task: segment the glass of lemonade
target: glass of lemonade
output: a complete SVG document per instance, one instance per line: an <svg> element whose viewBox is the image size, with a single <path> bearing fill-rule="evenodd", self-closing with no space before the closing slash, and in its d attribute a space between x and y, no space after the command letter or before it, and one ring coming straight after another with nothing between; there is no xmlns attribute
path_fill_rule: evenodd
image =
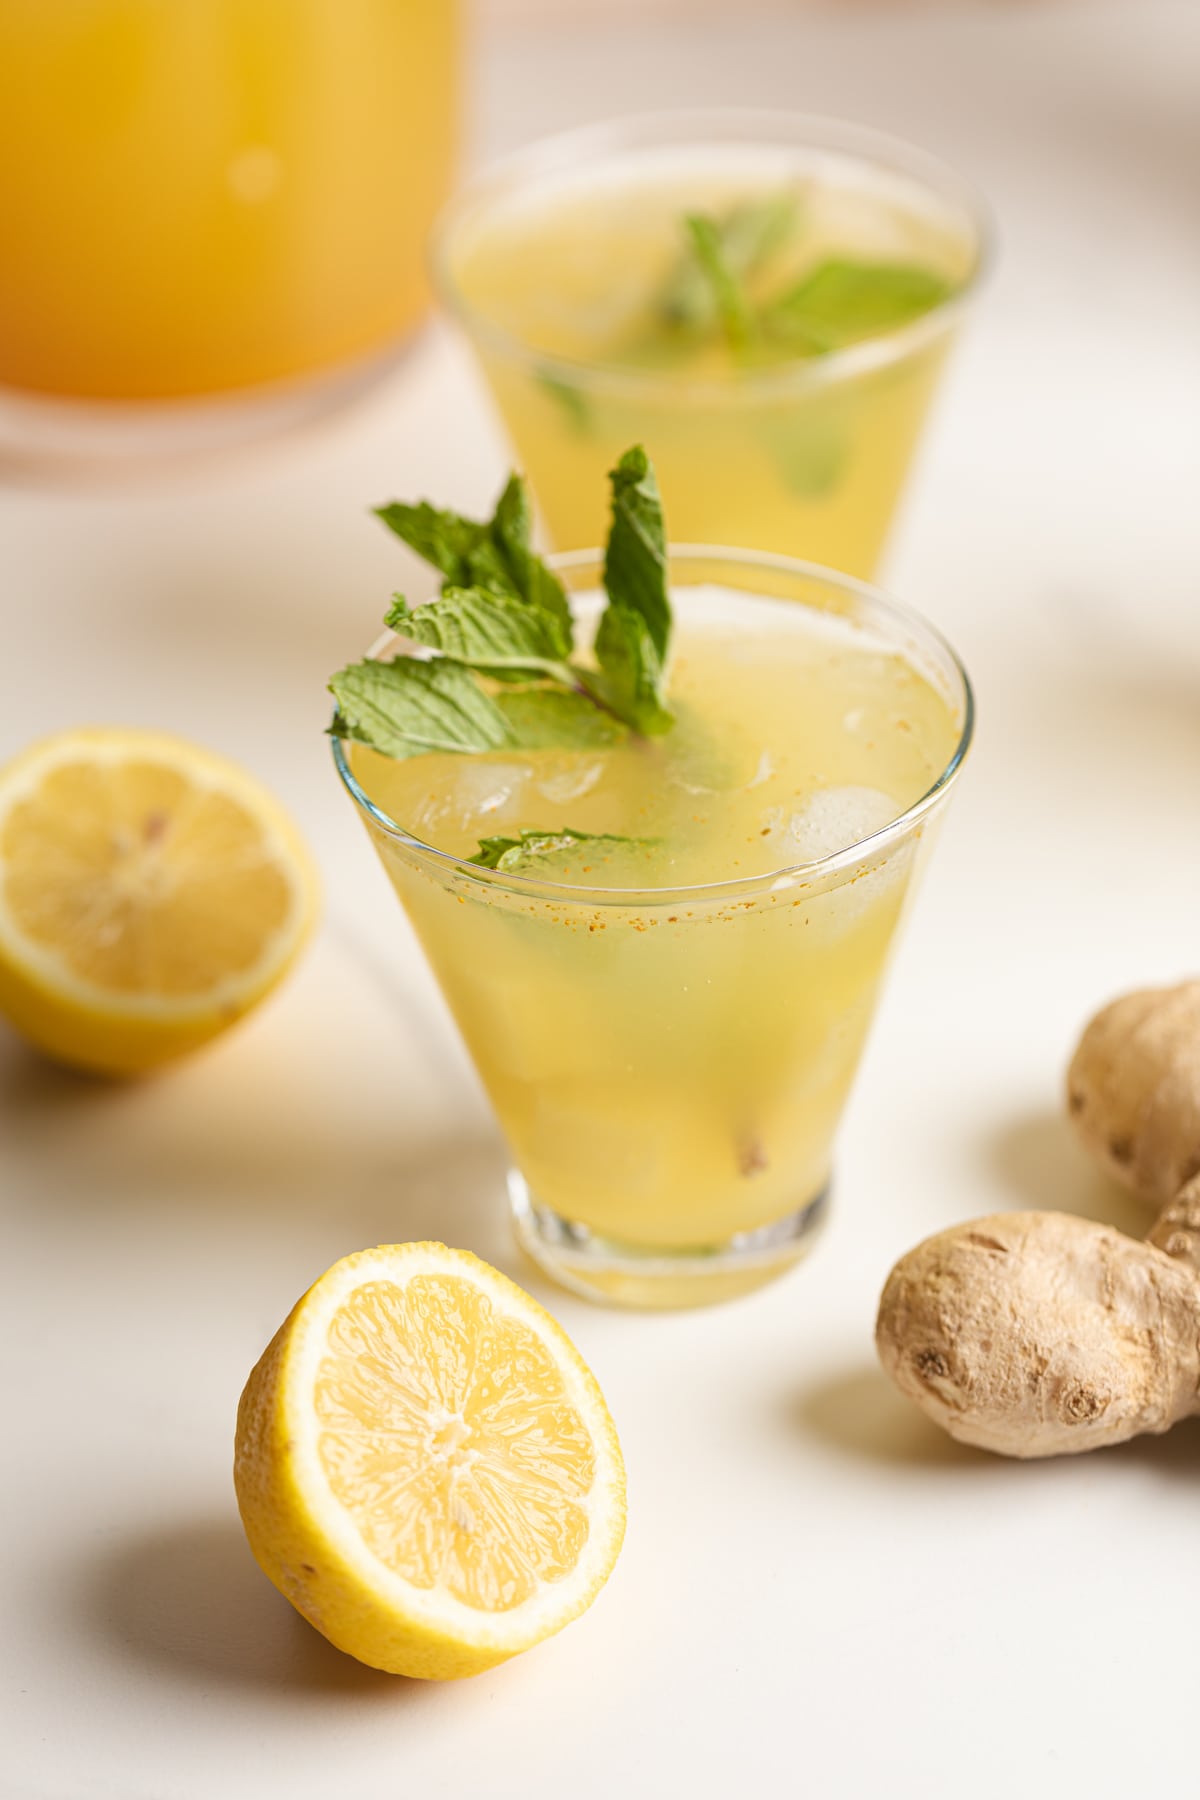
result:
<svg viewBox="0 0 1200 1800"><path fill-rule="evenodd" d="M676 622L670 693L677 720L668 736L584 749L422 755L395 762L360 744L334 739L336 765L433 966L512 1148L510 1194L518 1235L532 1257L557 1280L590 1297L631 1305L685 1306L733 1296L772 1278L801 1256L826 1206L833 1141L901 915L972 734L972 701L966 675L949 647L926 622L855 579L769 554L685 547L669 552ZM488 835L557 829L566 816L575 830L626 842L582 842L545 877L480 867L467 859ZM552 559L581 623L597 611L602 558L590 550ZM388 636L372 654L389 657L412 647Z"/></svg>
<svg viewBox="0 0 1200 1800"><path fill-rule="evenodd" d="M667 512L677 538L767 549L868 576L877 562L943 362L985 263L987 231L978 198L947 167L915 149L849 125L781 113L670 114L622 121L539 143L473 182L445 214L435 237L434 270L440 294L474 345L554 543L561 550L595 543L602 533L602 475L622 446L637 439L652 445ZM698 214L713 222L726 268L699 263L688 219ZM737 290L721 295L723 274Z"/></svg>
<svg viewBox="0 0 1200 1800"><path fill-rule="evenodd" d="M236 440L320 410L368 382L428 304L425 236L448 190L457 126L459 0L3 0L0 17L0 449L31 458L133 457ZM237 394L239 404L216 409L213 398Z"/></svg>

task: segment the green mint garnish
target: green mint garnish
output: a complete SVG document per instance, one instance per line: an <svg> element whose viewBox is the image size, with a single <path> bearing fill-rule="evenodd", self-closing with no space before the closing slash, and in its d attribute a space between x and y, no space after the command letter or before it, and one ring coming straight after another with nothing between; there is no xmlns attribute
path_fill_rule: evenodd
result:
<svg viewBox="0 0 1200 1800"><path fill-rule="evenodd" d="M513 734L513 741L524 749L585 749L611 746L627 736L627 728L615 715L599 706L586 692L539 686L514 688L494 696L495 703Z"/></svg>
<svg viewBox="0 0 1200 1800"><path fill-rule="evenodd" d="M603 574L609 601L595 636L596 669L570 660L574 632L564 587L532 548L530 510L524 483L511 476L490 521L480 522L427 505L390 504L378 510L385 523L444 576L441 597L414 609L399 595L387 616L388 625L422 647L428 655L352 664L330 682L339 707L331 730L396 758L436 751L476 752L504 748L584 748L616 742L629 730L653 736L673 722L663 694L671 627L662 510L652 466L640 447L626 453L612 473L613 518ZM481 680L499 684L494 693Z"/></svg>
<svg viewBox="0 0 1200 1800"><path fill-rule="evenodd" d="M793 288L770 304L765 324L776 338L798 340L807 350L826 351L897 329L943 302L951 293L951 284L929 269L899 264L871 264L833 258L818 265Z"/></svg>
<svg viewBox="0 0 1200 1800"><path fill-rule="evenodd" d="M515 473L508 481L490 521L480 522L421 503L413 506L394 502L377 509L377 516L413 550L443 574L445 590L475 588L526 603L558 623L557 654L568 655L572 645L572 621L564 587L532 549L532 518L524 482Z"/></svg>
<svg viewBox="0 0 1200 1800"><path fill-rule="evenodd" d="M654 470L643 448L638 446L626 451L610 474L612 513L602 576L610 607L634 612L642 617L659 660L665 661L669 649L672 619L667 579L665 528L661 500Z"/></svg>
<svg viewBox="0 0 1200 1800"><path fill-rule="evenodd" d="M493 836L481 840L478 852L468 860L481 867L502 872L518 870L534 859L540 863L547 858L574 851L581 845L593 846L587 854L604 856L610 847L635 848L650 848L658 840L630 838L605 834L591 834L563 828L558 830L524 829L514 836Z"/></svg>
<svg viewBox="0 0 1200 1800"><path fill-rule="evenodd" d="M790 287L785 285L799 223L800 201L794 189L761 200L738 203L723 215L685 214L680 221L687 247L657 304L658 322L670 332L699 342L718 333L740 359L753 353L755 367L770 357L817 356L869 337L888 333L942 303L953 291L952 283L932 270L915 265L831 257L811 269Z"/></svg>
<svg viewBox="0 0 1200 1800"><path fill-rule="evenodd" d="M688 245L670 278L658 305L664 321L669 327L702 333L722 323L722 310L714 288L713 268L720 267L718 280L740 285L766 267L796 232L801 217L801 196L795 189L785 189L761 199L739 202L720 218L702 215L699 238L688 217L682 222Z"/></svg>
<svg viewBox="0 0 1200 1800"><path fill-rule="evenodd" d="M492 525L492 535L522 598L558 621L562 651L567 654L573 645L573 621L564 586L532 548L533 519L525 482L513 473L498 501Z"/></svg>
<svg viewBox="0 0 1200 1800"><path fill-rule="evenodd" d="M664 520L655 473L643 449L636 447L626 452L610 475L612 494L612 520L604 563L604 585L610 601L599 623L594 648L600 672L584 671L584 688L642 735L661 735L673 722L664 697L665 668L670 642L672 620L667 582Z"/></svg>
<svg viewBox="0 0 1200 1800"><path fill-rule="evenodd" d="M601 665L600 672L584 671L582 677L584 688L596 701L643 736L658 736L669 729L674 720L663 699L663 670L648 627L641 615L628 608L609 606L602 616L595 640L595 653Z"/></svg>
<svg viewBox="0 0 1200 1800"><path fill-rule="evenodd" d="M757 319L741 278L727 255L719 223L708 215L686 215L685 222L697 264L711 288L718 318L730 346L736 351L744 350L757 335Z"/></svg>
<svg viewBox="0 0 1200 1800"><path fill-rule="evenodd" d="M393 759L431 752L478 752L499 749L517 741L504 714L463 665L443 659L420 660L401 655L390 661L365 660L340 671L328 684L339 706L333 734L360 742Z"/></svg>
<svg viewBox="0 0 1200 1800"><path fill-rule="evenodd" d="M572 677L563 660L562 629L557 615L506 594L477 588L446 587L441 598L411 609L399 595L385 617L385 623L400 635L440 653L443 657L499 679L545 676L571 685Z"/></svg>

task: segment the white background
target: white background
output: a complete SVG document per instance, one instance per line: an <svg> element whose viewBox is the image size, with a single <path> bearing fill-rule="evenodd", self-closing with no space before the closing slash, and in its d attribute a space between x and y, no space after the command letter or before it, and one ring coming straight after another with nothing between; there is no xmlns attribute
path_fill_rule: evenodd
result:
<svg viewBox="0 0 1200 1800"><path fill-rule="evenodd" d="M489 24L477 47L473 155L588 117L666 103L765 103L847 115L908 135L949 158L990 193L1002 227L1002 266L950 377L889 562L889 585L933 615L962 650L979 686L981 733L900 955L844 1133L834 1224L806 1267L755 1299L687 1317L608 1315L547 1289L509 1247L499 1192L503 1152L461 1049L327 761L323 678L372 636L388 593L414 571L363 509L394 493L483 506L500 482L506 454L462 350L440 329L426 333L388 387L352 416L265 455L160 481L135 495L11 485L0 493L4 569L0 755L44 730L96 719L170 725L239 756L285 795L320 853L327 922L302 970L274 1005L212 1053L154 1084L111 1090L55 1072L0 1035L0 1202L4 1219L5 1551L0 1793L15 1800L189 1800L324 1796L888 1795L980 1800L1196 1791L1200 1428L1076 1462L1015 1466L955 1448L889 1392L872 1360L874 1301L892 1259L929 1229L987 1210L1053 1204L1141 1230L1137 1209L1086 1168L1062 1125L1058 1090L1073 1036L1092 1007L1123 986L1176 978L1200 965L1200 607L1197 576L1200 384L1197 229L1199 10L1190 0L1083 0L1031 6L776 11L636 26L626 12L563 6L548 23ZM470 1246L516 1274L552 1305L596 1369L620 1425L630 1472L630 1535L613 1580L588 1617L519 1662L459 1686L412 1685L358 1668L301 1623L255 1569L236 1522L229 1472L235 1401L248 1369L296 1295L337 1255L377 1241L431 1235Z"/></svg>

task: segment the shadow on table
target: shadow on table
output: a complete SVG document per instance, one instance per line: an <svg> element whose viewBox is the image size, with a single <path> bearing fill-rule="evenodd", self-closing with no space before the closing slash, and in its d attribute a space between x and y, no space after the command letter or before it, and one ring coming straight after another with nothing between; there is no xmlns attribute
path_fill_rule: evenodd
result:
<svg viewBox="0 0 1200 1800"><path fill-rule="evenodd" d="M1064 1113L1048 1110L1018 1115L1003 1122L983 1148L992 1169L1020 1207L1065 1212L1091 1218L1137 1238L1144 1237L1153 1221L1152 1212L1093 1162L1076 1140Z"/></svg>
<svg viewBox="0 0 1200 1800"><path fill-rule="evenodd" d="M970 1471L988 1462L983 1453L955 1443L898 1394L877 1367L865 1365L836 1374L790 1396L786 1409L791 1423L806 1435L815 1437L839 1453L885 1465L942 1466Z"/></svg>
<svg viewBox="0 0 1200 1800"><path fill-rule="evenodd" d="M1200 1420L1186 1420L1162 1437L1141 1437L1090 1456L1041 1459L1028 1464L957 1443L895 1390L879 1368L865 1365L828 1378L793 1396L788 1410L794 1427L846 1456L889 1467L936 1468L976 1477L987 1474L1003 1479L1023 1470L1028 1481L1033 1470L1056 1471L1056 1478L1100 1464L1142 1464L1159 1475L1200 1481Z"/></svg>
<svg viewBox="0 0 1200 1800"><path fill-rule="evenodd" d="M13 1162L3 1201L6 1210L28 1208L67 1231L77 1223L158 1221L165 1208L203 1218L215 1232L240 1233L248 1222L323 1227L336 1217L347 1245L431 1237L468 1245L490 1260L513 1261L505 1192L506 1155L499 1135L469 1093L463 1096L461 1123L425 1116L420 1100L380 1104L380 1094L357 1095L349 1074L335 1088L296 1062L222 1052L150 1083L114 1084L72 1073L15 1044L0 1065L0 1109L5 1150Z"/></svg>
<svg viewBox="0 0 1200 1800"><path fill-rule="evenodd" d="M1142 1464L1157 1474L1184 1479L1200 1487L1200 1420L1193 1419L1182 1422L1164 1436L1138 1438L1107 1453L1131 1464Z"/></svg>
<svg viewBox="0 0 1200 1800"><path fill-rule="evenodd" d="M310 1695L346 1695L403 1707L430 1686L370 1669L337 1650L298 1615L258 1570L236 1518L194 1521L123 1542L78 1584L83 1629L100 1639L108 1654L118 1651L144 1663L157 1674L212 1687L214 1680L236 1690L266 1689Z"/></svg>

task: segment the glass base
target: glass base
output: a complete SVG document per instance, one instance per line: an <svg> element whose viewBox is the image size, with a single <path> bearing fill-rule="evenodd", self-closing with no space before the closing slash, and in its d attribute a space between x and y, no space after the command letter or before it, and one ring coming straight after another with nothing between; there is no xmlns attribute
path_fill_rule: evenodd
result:
<svg viewBox="0 0 1200 1800"><path fill-rule="evenodd" d="M411 337L328 371L215 395L176 399L117 401L73 399L0 386L0 476L33 479L102 480L135 477L248 447L269 439L295 433L364 398L405 356Z"/></svg>
<svg viewBox="0 0 1200 1800"><path fill-rule="evenodd" d="M536 1200L519 1171L510 1170L507 1182L515 1231L520 1246L548 1276L570 1290L597 1303L634 1308L681 1309L717 1303L746 1294L786 1273L808 1252L828 1211L829 1185L800 1209L760 1229L739 1233L720 1245L657 1249L606 1238L564 1218Z"/></svg>

